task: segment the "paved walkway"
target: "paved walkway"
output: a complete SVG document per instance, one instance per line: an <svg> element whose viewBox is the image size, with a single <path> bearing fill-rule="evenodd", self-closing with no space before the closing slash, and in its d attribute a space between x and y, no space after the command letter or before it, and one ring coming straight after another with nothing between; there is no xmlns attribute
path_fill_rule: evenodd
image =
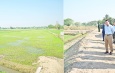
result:
<svg viewBox="0 0 115 73"><path fill-rule="evenodd" d="M105 54L104 55L105 50L104 43L102 40L101 32L99 32L96 30L92 31L88 36L86 36L80 44L82 45L79 47L74 48L74 46L70 48L71 49L69 52L71 56L70 56L66 54L65 55L65 73L115 73L115 69L114 71L115 67L115 46L113 43L114 49L113 55Z"/></svg>

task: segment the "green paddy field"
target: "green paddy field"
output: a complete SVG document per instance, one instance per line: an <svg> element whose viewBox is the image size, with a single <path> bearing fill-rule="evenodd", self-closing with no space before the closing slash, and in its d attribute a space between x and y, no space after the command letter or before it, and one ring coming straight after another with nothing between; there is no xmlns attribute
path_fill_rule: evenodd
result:
<svg viewBox="0 0 115 73"><path fill-rule="evenodd" d="M13 29L11 30L0 30L0 58L5 61L10 63L12 63L19 64L23 66L24 65L34 67L35 67L36 69L37 65L32 65L32 64L37 62L38 61L38 57L41 56L51 56L59 58L63 58L63 42L61 38L59 38L60 32L63 30L49 29L28 29L22 30L17 29ZM6 63L1 63L1 65L5 66L4 64Z"/></svg>

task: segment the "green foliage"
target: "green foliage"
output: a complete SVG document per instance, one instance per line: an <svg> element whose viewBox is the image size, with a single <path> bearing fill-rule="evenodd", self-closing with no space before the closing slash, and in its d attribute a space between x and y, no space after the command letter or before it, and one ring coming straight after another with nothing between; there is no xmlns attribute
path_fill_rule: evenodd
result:
<svg viewBox="0 0 115 73"><path fill-rule="evenodd" d="M8 72L2 71L0 71L0 73L6 73Z"/></svg>
<svg viewBox="0 0 115 73"><path fill-rule="evenodd" d="M86 23L75 22L74 24L74 21L72 19L68 18L64 20L64 25L68 26L73 25L78 26L76 27L81 26L96 26L97 25L97 21L93 21Z"/></svg>
<svg viewBox="0 0 115 73"><path fill-rule="evenodd" d="M51 24L47 26L49 27L47 28L55 28L55 26Z"/></svg>
<svg viewBox="0 0 115 73"><path fill-rule="evenodd" d="M57 30L62 29L63 29L63 26L57 23L56 25L51 25L53 24L48 25L48 28L51 29L59 29Z"/></svg>
<svg viewBox="0 0 115 73"><path fill-rule="evenodd" d="M72 19L68 18L64 20L64 25L69 26L74 24L74 21Z"/></svg>
<svg viewBox="0 0 115 73"><path fill-rule="evenodd" d="M82 25L86 25L88 23L82 23Z"/></svg>
<svg viewBox="0 0 115 73"><path fill-rule="evenodd" d="M82 24L79 22L75 22L74 25L79 26Z"/></svg>
<svg viewBox="0 0 115 73"><path fill-rule="evenodd" d="M90 21L92 22L88 22L87 25L90 26L96 26L97 25L97 21Z"/></svg>
<svg viewBox="0 0 115 73"><path fill-rule="evenodd" d="M107 20L111 23L109 24L113 24L115 22L115 18L110 17L107 13L104 18L102 20L98 20L98 24L104 24L106 19Z"/></svg>
<svg viewBox="0 0 115 73"><path fill-rule="evenodd" d="M104 24L106 19L107 20L111 23L109 24L113 24L115 22L115 18L110 17L107 13L104 18L101 20L96 21L92 21L85 23L75 22L74 24L74 21L72 19L68 18L64 20L64 25L68 26L72 25L81 26L97 26L97 24L100 25L100 24Z"/></svg>
<svg viewBox="0 0 115 73"><path fill-rule="evenodd" d="M56 29L59 29L57 30L61 29L61 25L60 24L57 24L55 25Z"/></svg>

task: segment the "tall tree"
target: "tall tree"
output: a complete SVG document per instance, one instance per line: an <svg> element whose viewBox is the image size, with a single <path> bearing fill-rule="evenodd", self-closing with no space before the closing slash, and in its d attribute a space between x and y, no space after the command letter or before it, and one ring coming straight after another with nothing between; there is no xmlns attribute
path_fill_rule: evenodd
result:
<svg viewBox="0 0 115 73"><path fill-rule="evenodd" d="M58 30L61 29L61 26L57 21L55 26L57 30L58 28Z"/></svg>
<svg viewBox="0 0 115 73"><path fill-rule="evenodd" d="M109 20L109 15L107 13L105 16L106 21L108 18Z"/></svg>
<svg viewBox="0 0 115 73"><path fill-rule="evenodd" d="M82 23L79 22L75 22L74 25L78 26Z"/></svg>
<svg viewBox="0 0 115 73"><path fill-rule="evenodd" d="M106 14L102 21L103 21L104 24L105 20L107 20L111 23L109 24L113 24L115 20L115 19L111 17L107 14Z"/></svg>
<svg viewBox="0 0 115 73"><path fill-rule="evenodd" d="M85 23L82 23L83 26L87 26L87 23L83 22Z"/></svg>
<svg viewBox="0 0 115 73"><path fill-rule="evenodd" d="M102 24L102 20L98 20L97 23L98 24Z"/></svg>
<svg viewBox="0 0 115 73"><path fill-rule="evenodd" d="M64 25L68 26L73 25L74 21L72 19L68 18L64 20Z"/></svg>

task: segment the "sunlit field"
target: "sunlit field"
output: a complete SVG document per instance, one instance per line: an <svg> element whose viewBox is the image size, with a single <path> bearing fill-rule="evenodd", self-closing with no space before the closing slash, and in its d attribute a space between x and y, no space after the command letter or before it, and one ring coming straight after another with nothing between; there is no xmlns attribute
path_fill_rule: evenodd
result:
<svg viewBox="0 0 115 73"><path fill-rule="evenodd" d="M49 29L38 29L20 30L22 29L18 30L14 29L15 30L11 29L13 30L0 30L0 57L1 57L3 61L0 61L1 62L0 64L4 66L5 66L5 63L10 63L9 65L11 65L11 63L17 64L22 65L22 69L23 67L23 65L29 66L30 68L33 67L33 69L38 67L36 66L38 65L33 65L34 62L35 64L38 60L38 57L41 56L53 56L59 58L63 58L63 42L60 37L59 39L60 32L63 30ZM11 66L7 66L9 67ZM17 69L18 71L18 68Z"/></svg>

